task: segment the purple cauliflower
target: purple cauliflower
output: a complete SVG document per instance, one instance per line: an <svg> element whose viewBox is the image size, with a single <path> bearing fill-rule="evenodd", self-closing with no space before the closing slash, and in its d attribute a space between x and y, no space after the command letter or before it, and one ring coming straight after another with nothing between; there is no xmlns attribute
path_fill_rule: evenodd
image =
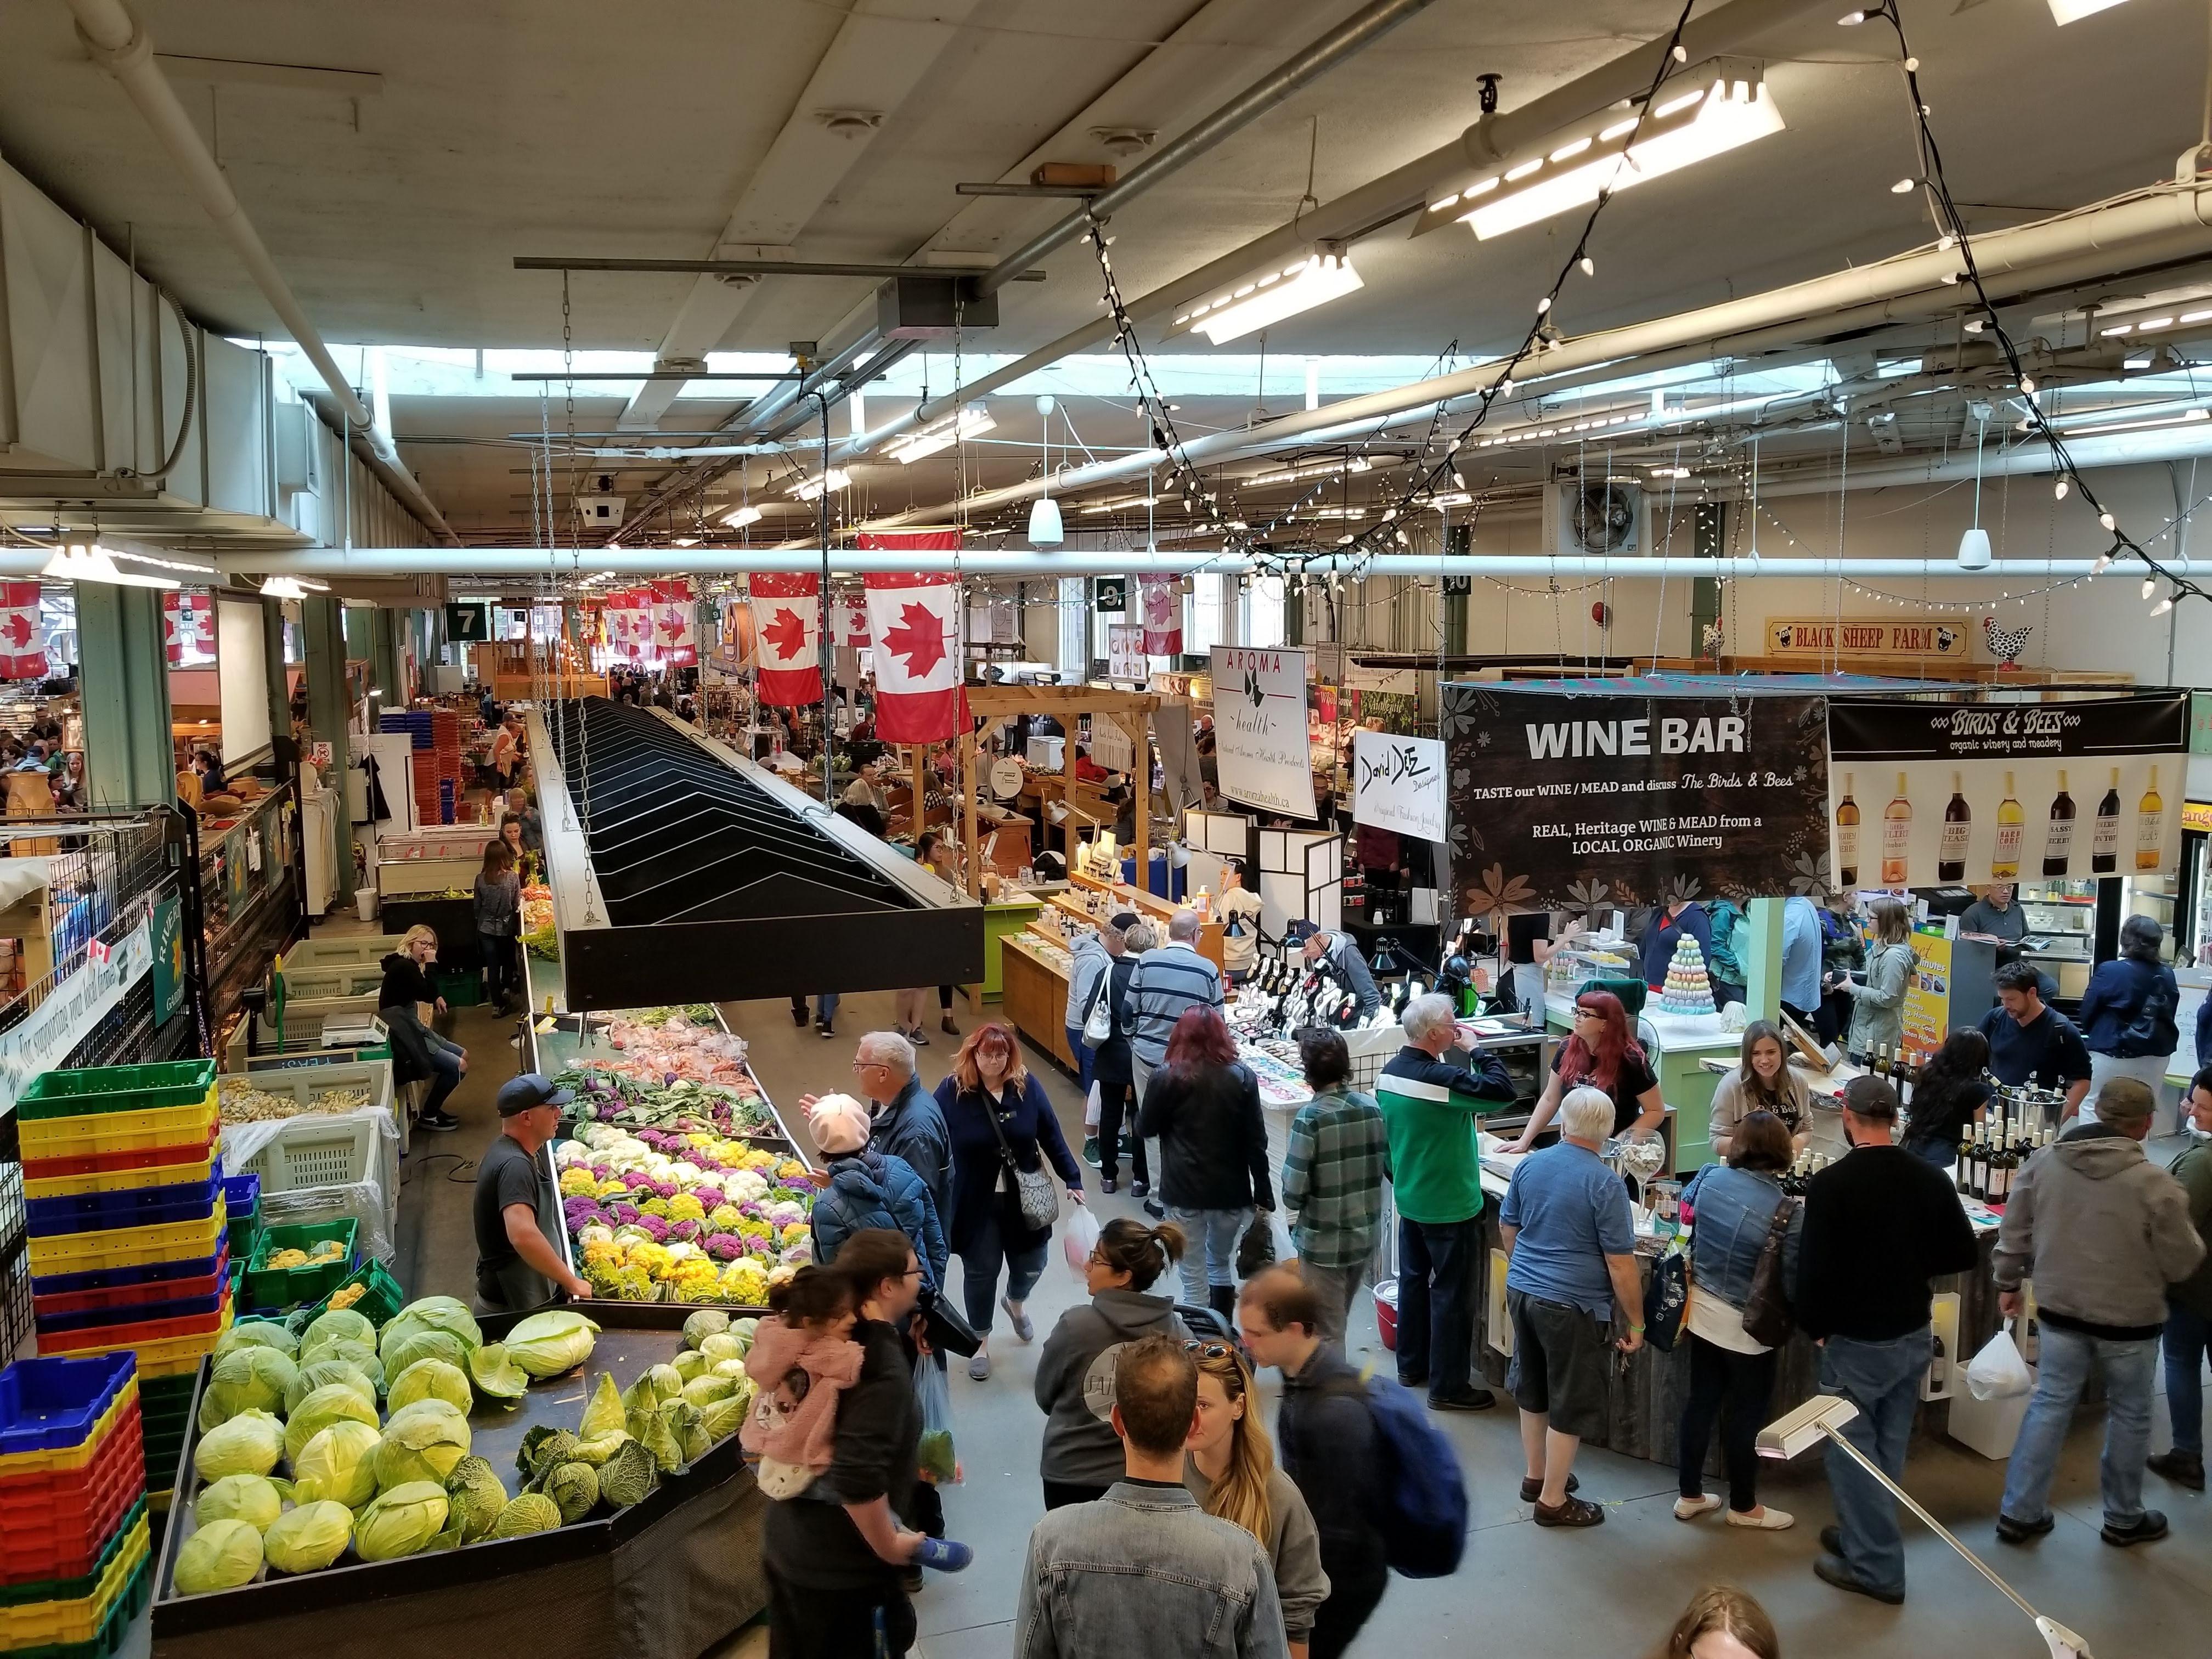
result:
<svg viewBox="0 0 2212 1659"><path fill-rule="evenodd" d="M670 1224L661 1218L652 1214L640 1213L635 1218L635 1224L647 1231L656 1243L666 1243L670 1233Z"/></svg>
<svg viewBox="0 0 2212 1659"><path fill-rule="evenodd" d="M686 1242L696 1241L702 1231L702 1224L693 1219L684 1218L666 1226L666 1232L669 1238Z"/></svg>
<svg viewBox="0 0 2212 1659"><path fill-rule="evenodd" d="M703 1247L707 1254L715 1261L726 1262L733 1261L744 1254L743 1242L738 1236L730 1234L718 1234L707 1239Z"/></svg>
<svg viewBox="0 0 2212 1659"><path fill-rule="evenodd" d="M617 1224L630 1224L638 1223L641 1218L641 1213L635 1205L625 1202L615 1202L608 1206L608 1212Z"/></svg>

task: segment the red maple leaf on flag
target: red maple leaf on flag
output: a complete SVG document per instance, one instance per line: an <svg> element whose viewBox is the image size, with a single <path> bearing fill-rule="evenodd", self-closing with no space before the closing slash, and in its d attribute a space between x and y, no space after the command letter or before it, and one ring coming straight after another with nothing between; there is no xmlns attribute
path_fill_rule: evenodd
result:
<svg viewBox="0 0 2212 1659"><path fill-rule="evenodd" d="M805 625L799 613L787 606L777 610L772 621L762 632L763 636L773 648L779 658L788 659L797 658L805 643Z"/></svg>
<svg viewBox="0 0 2212 1659"><path fill-rule="evenodd" d="M898 623L886 632L885 647L894 655L905 659L909 677L918 679L927 677L945 657L941 618L927 605L909 602L902 606Z"/></svg>
<svg viewBox="0 0 2212 1659"><path fill-rule="evenodd" d="M687 622L679 615L672 614L659 622L659 630L670 641L681 641L687 632Z"/></svg>
<svg viewBox="0 0 2212 1659"><path fill-rule="evenodd" d="M8 641L20 647L28 644L33 636L34 630L26 617L19 611L10 616L4 629Z"/></svg>

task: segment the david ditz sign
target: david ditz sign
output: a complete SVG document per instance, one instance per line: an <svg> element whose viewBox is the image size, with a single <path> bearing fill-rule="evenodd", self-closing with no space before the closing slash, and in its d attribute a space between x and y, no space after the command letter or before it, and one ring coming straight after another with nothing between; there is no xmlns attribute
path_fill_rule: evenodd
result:
<svg viewBox="0 0 2212 1659"><path fill-rule="evenodd" d="M1362 729L1355 733L1353 822L1371 825L1430 842L1443 842L1446 836L1445 746L1437 739L1401 736Z"/></svg>
<svg viewBox="0 0 2212 1659"><path fill-rule="evenodd" d="M1680 899L1824 893L1828 887L1824 698L1808 696L1547 693L1456 683L1443 689L1453 874L1461 915L1547 908L1589 915Z"/></svg>
<svg viewBox="0 0 2212 1659"><path fill-rule="evenodd" d="M2166 691L2049 703L1932 703L1850 696L1829 700L1830 788L1838 885L1897 888L2151 874L2173 870L2178 855L2189 728L2189 694Z"/></svg>
<svg viewBox="0 0 2212 1659"><path fill-rule="evenodd" d="M1310 819L1316 816L1307 720L1308 656L1305 651L1215 646L1211 660L1218 787L1224 797L1264 811Z"/></svg>

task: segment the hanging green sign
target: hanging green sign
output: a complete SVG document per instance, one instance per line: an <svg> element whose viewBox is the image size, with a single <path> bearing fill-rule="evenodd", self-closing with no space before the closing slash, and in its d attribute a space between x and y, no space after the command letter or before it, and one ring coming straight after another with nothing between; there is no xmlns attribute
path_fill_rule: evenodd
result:
<svg viewBox="0 0 2212 1659"><path fill-rule="evenodd" d="M151 917L152 948L151 970L154 1020L156 1030L167 1022L179 1003L185 975L180 898L173 896L159 900L153 908Z"/></svg>

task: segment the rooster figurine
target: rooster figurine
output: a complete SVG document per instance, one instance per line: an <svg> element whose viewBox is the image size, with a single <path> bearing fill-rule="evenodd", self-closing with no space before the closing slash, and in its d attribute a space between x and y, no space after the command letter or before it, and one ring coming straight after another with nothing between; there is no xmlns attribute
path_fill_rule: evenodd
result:
<svg viewBox="0 0 2212 1659"><path fill-rule="evenodd" d="M1985 639L1992 655L1997 659L2001 672L2016 669L2017 660L2025 648L2033 629L2032 626L2011 629L2000 628L1994 617L1984 617L1984 629Z"/></svg>

